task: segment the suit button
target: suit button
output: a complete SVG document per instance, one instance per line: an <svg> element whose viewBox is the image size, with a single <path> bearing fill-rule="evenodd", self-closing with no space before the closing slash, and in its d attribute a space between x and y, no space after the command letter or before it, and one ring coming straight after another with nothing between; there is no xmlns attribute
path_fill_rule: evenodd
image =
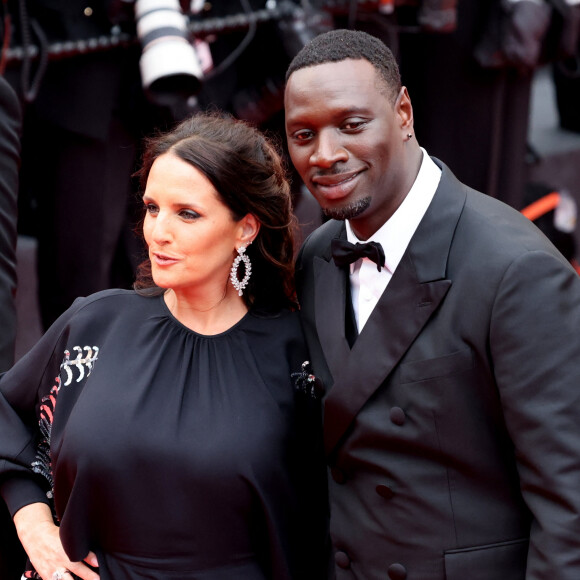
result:
<svg viewBox="0 0 580 580"><path fill-rule="evenodd" d="M388 486L381 484L376 486L376 490L377 494L378 494L385 499L390 499L393 497L394 493L392 489Z"/></svg>
<svg viewBox="0 0 580 580"><path fill-rule="evenodd" d="M401 426L405 423L406 417L404 412L402 408L398 407L393 407L390 411L390 418L393 423L397 425Z"/></svg>
<svg viewBox="0 0 580 580"><path fill-rule="evenodd" d="M331 471L331 476L334 481L339 484L341 484L345 483L346 479L346 475L343 471L336 467L332 467L330 471Z"/></svg>
<svg viewBox="0 0 580 580"><path fill-rule="evenodd" d="M350 559L348 555L348 554L342 551L337 551L335 554L335 561L338 567L342 568L343 569L348 569L350 566Z"/></svg>
<svg viewBox="0 0 580 580"><path fill-rule="evenodd" d="M404 566L398 563L394 563L389 566L387 571L390 580L405 580L407 577L407 572Z"/></svg>
<svg viewBox="0 0 580 580"><path fill-rule="evenodd" d="M88 17L92 16L93 12L93 8L89 6L86 6L83 11L84 15Z"/></svg>

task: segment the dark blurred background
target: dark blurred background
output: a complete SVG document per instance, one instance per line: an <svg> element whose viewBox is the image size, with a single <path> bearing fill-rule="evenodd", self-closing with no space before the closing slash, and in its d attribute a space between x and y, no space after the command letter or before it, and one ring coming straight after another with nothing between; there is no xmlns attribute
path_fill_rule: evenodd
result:
<svg viewBox="0 0 580 580"><path fill-rule="evenodd" d="M529 199L527 183L541 181L549 188L569 190L573 197L578 195L575 154L580 147L578 56L579 8L560 0L542 3L533 0L377 0L364 2L351 0L222 0L213 2L157 0L158 5L181 13L200 68L184 74L160 68L154 91L141 73L140 58L151 39L137 26L147 18L137 11L146 0L4 0L6 28L3 73L19 94L24 114L18 221L22 259L18 301L29 300L26 315L37 309L40 322L28 319L19 326L18 353L26 351L38 335L77 297L111 286L129 287L142 254L140 238L134 233L140 217L139 193L131 175L138 165L142 138L202 109L219 108L256 124L283 143L283 92L285 71L291 59L310 37L336 27L360 28L383 39L395 53L413 102L417 140L428 152L446 162L463 182L520 209ZM317 207L293 174L293 193L304 236L321 221ZM162 31L165 23L160 15L147 26Z"/></svg>
<svg viewBox="0 0 580 580"><path fill-rule="evenodd" d="M164 17L148 18L141 15L148 5L147 0L0 0L3 41L0 72L17 92L23 114L18 218L16 359L25 354L43 331L76 297L110 287L129 287L144 251L137 230L140 218L139 190L132 174L138 166L143 139L195 112L218 108L255 123L285 146L283 126L283 92L285 71L291 59L310 38L332 28L360 28L383 39L396 55L414 107L415 130L419 143L431 154L446 162L462 182L520 209L554 191L567 203L547 211L538 225L575 260L578 231L575 224L575 205L580 197L580 5L570 0L195 0L156 0L165 10L181 17L185 30L171 34L186 40L195 63L178 68L180 58L164 57L154 66L141 61L143 54L164 43L169 48ZM318 207L289 165L301 239L322 222ZM0 579L18 580L22 556L13 544L0 538Z"/></svg>

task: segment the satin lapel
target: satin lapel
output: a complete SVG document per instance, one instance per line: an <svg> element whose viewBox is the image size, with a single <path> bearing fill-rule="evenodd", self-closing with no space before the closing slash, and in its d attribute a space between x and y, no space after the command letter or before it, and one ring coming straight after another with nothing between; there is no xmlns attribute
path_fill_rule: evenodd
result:
<svg viewBox="0 0 580 580"><path fill-rule="evenodd" d="M390 373L416 337L444 297L451 285L450 280L441 280L422 284L418 284L411 260L407 257L400 263L395 275L362 331L341 368L340 374L335 376L335 382L325 401L325 426L324 431L325 447L328 454L332 451L358 412L378 387Z"/></svg>
<svg viewBox="0 0 580 580"><path fill-rule="evenodd" d="M324 434L326 453L330 454L362 407L392 371L442 301L451 286L451 280L445 279L447 261L453 237L466 197L462 186L442 163L435 160L443 169L440 185L433 200L387 288L348 355L341 362L340 373L334 373L335 382L324 402ZM344 307L340 312L344 315Z"/></svg>
<svg viewBox="0 0 580 580"><path fill-rule="evenodd" d="M318 336L330 371L334 379L339 376L344 365L351 352L345 335L346 293L346 286L348 279L346 271L337 267L332 261L329 262L322 258L316 257L314 261L315 287L315 317Z"/></svg>

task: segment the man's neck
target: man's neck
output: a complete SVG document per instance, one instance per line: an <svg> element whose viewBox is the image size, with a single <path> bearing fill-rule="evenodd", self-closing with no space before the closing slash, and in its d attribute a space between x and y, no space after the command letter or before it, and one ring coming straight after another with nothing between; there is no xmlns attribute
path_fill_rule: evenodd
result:
<svg viewBox="0 0 580 580"><path fill-rule="evenodd" d="M360 241L366 241L378 231L392 216L397 210L403 202L414 184L421 168L423 157L423 150L416 144L416 149L407 158L408 162L407 164L409 169L399 189L399 195L392 198L389 211L381 214L373 210L372 203L369 207L360 217L348 220L353 232Z"/></svg>

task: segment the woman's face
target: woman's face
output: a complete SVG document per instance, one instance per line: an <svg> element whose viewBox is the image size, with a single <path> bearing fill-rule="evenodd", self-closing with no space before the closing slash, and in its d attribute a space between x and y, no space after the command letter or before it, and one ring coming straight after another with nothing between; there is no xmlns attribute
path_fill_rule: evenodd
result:
<svg viewBox="0 0 580 580"><path fill-rule="evenodd" d="M154 281L159 287L172 289L177 292L196 293L214 292L223 293L237 248L244 243L244 219L235 221L230 210L220 199L217 192L209 180L197 169L171 153L166 153L155 160L150 171L143 200L145 205L144 236L148 247Z"/></svg>

